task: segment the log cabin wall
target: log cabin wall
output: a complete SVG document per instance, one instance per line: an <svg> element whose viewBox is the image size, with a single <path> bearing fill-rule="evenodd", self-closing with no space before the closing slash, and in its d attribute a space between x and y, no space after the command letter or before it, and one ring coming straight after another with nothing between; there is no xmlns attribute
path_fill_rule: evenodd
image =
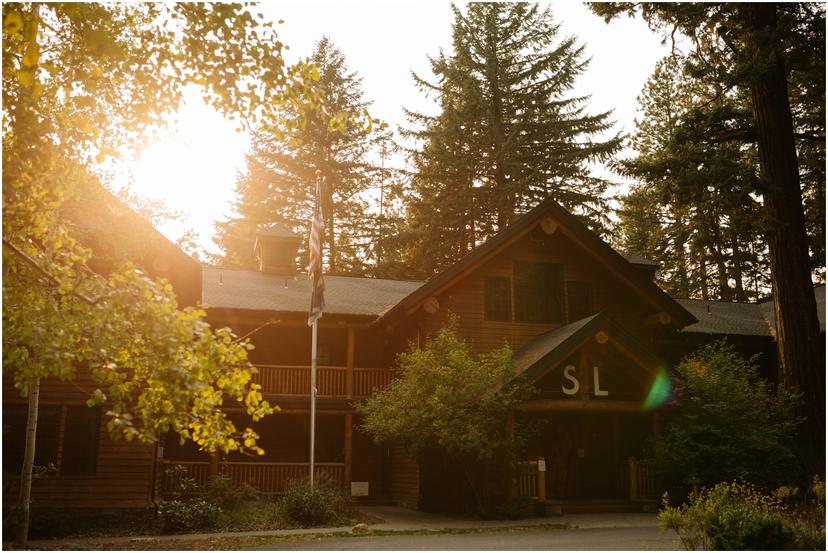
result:
<svg viewBox="0 0 828 553"><path fill-rule="evenodd" d="M574 282L591 284L594 312L605 311L619 313L633 320L644 318L646 306L632 292L618 284L608 272L581 249L559 232L547 237L537 229L519 239L510 247L458 281L438 297L439 311L430 314L421 308L417 313L419 344L427 336L434 334L444 325L449 311L459 316L459 332L479 354L501 347L506 339L515 352L538 335L572 322L567 299L567 286ZM511 305L513 314L515 309L514 286L514 263L523 261L559 264L563 266L563 321L559 323L531 323L514 321L514 315L511 321L487 321L484 314L484 289L486 277L508 277L512 285ZM644 325L636 324L634 331L639 339L648 343L653 339Z"/></svg>
<svg viewBox="0 0 828 553"><path fill-rule="evenodd" d="M35 464L54 463L58 471L41 475L33 481L32 497L39 505L105 508L138 508L151 506L155 446L149 444L110 438L107 428L106 405L91 411L85 404L92 391L98 387L92 380L88 370L79 369L74 381L62 381L53 377L41 380L38 444L41 453ZM26 401L13 386L11 373L3 372L4 417L3 424L4 458L4 477L9 483L4 500L16 499L18 491L18 475L22 465L22 442L27 410ZM97 421L97 434L90 435L87 428L72 423L70 411L74 413L92 415ZM91 452L86 467L78 467L77 451L82 449ZM71 463L75 465L73 472L83 474L66 474Z"/></svg>

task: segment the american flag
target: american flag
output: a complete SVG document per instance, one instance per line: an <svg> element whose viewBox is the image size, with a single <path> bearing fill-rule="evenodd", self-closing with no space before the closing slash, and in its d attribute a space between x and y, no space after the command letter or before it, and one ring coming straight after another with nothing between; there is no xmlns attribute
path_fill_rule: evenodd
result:
<svg viewBox="0 0 828 553"><path fill-rule="evenodd" d="M322 274L322 258L321 245L324 228L321 200L321 187L322 181L321 172L317 170L316 193L314 211L309 240L309 258L308 273L312 283L312 294L308 322L309 327L321 316L325 306L324 297L324 280Z"/></svg>

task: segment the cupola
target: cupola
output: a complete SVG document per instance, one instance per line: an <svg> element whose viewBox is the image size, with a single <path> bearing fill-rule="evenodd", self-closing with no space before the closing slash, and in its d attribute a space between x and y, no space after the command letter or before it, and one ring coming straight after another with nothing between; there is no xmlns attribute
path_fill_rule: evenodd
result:
<svg viewBox="0 0 828 553"><path fill-rule="evenodd" d="M283 275L292 275L296 273L297 261L297 251L302 239L299 235L280 225L272 225L257 232L254 248L260 271L264 273Z"/></svg>

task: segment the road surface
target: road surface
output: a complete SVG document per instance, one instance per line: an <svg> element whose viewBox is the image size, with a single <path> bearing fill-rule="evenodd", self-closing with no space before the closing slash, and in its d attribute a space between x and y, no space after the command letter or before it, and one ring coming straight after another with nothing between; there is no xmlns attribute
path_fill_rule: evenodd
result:
<svg viewBox="0 0 828 553"><path fill-rule="evenodd" d="M675 532L665 532L655 527L644 527L565 529L543 530L523 529L516 531L506 531L475 533L421 535L402 534L381 536L306 539L295 541L278 541L260 546L256 550L455 550L670 550L683 549Z"/></svg>

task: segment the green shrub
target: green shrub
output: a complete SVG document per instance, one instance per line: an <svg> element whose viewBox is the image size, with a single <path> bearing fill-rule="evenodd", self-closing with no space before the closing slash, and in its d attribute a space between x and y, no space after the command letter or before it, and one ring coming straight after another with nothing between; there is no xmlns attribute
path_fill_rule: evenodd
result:
<svg viewBox="0 0 828 553"><path fill-rule="evenodd" d="M222 508L199 497L186 500L174 500L166 501L161 504L159 512L163 530L167 532L176 532L196 530L215 526L222 512Z"/></svg>
<svg viewBox="0 0 828 553"><path fill-rule="evenodd" d="M238 485L229 478L225 476L218 476L209 480L204 490L204 498L210 502L223 508L235 508L246 502L253 501L258 498L258 494L257 490L248 484Z"/></svg>
<svg viewBox="0 0 828 553"><path fill-rule="evenodd" d="M527 497L512 497L503 501L490 513L485 514L486 518L513 520L528 518L536 514L536 504L535 500Z"/></svg>
<svg viewBox="0 0 828 553"><path fill-rule="evenodd" d="M666 407L662 437L654 442L656 469L662 482L673 497L685 497L694 482L701 487L711 487L723 481L748 481L769 490L804 477L804 470L795 455L794 436L801 419L798 414L800 398L780 386L774 389L761 379L754 359L746 360L722 340L703 347L681 361L674 369L675 390L671 404Z"/></svg>
<svg viewBox="0 0 828 553"><path fill-rule="evenodd" d="M825 549L824 511L821 511L822 525L815 525L805 517L787 507L781 494L767 495L755 489L751 484L735 483L721 483L692 496L684 506L674 508L669 506L665 497L664 510L658 515L662 528L676 530L685 548L691 550L770 550Z"/></svg>
<svg viewBox="0 0 828 553"><path fill-rule="evenodd" d="M190 477L189 472L187 467L182 465L174 465L165 469L165 477L170 484L173 492L178 495L188 495L197 491L198 486L196 480Z"/></svg>
<svg viewBox="0 0 828 553"><path fill-rule="evenodd" d="M352 514L353 508L350 501L343 493L335 483L325 478L322 478L315 482L312 490L307 479L297 480L291 482L280 499L279 504L285 515L301 526L314 526L334 524L348 520Z"/></svg>

